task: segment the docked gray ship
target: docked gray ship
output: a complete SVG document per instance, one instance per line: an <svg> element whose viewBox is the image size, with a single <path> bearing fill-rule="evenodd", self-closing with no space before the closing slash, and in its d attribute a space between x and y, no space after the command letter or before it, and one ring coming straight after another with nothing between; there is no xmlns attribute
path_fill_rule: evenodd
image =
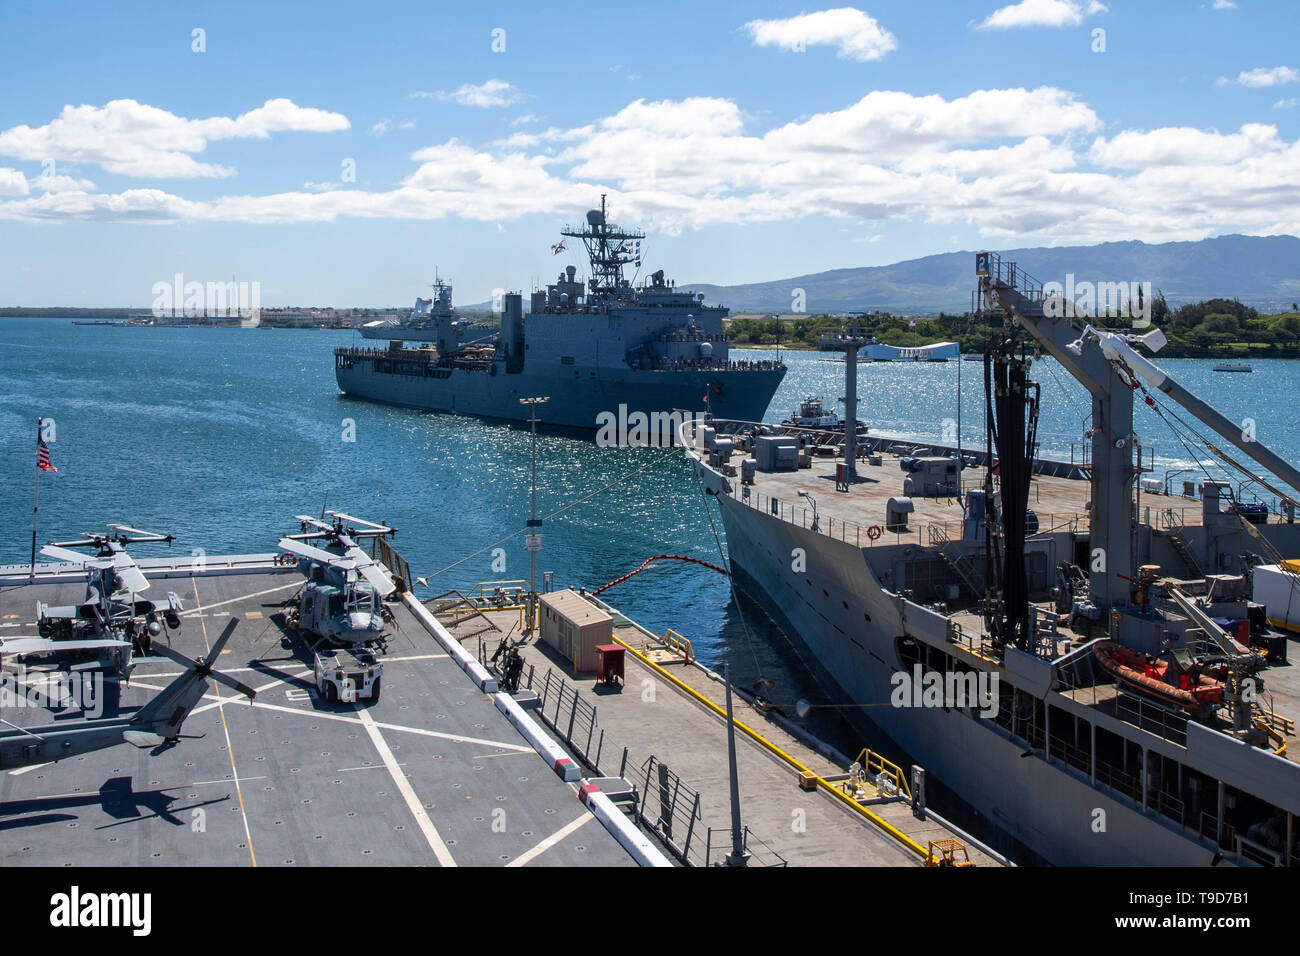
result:
<svg viewBox="0 0 1300 956"><path fill-rule="evenodd" d="M736 583L764 605L823 684L829 706L838 708L873 747L885 735L994 830L1051 863L1066 865L1296 865L1300 792L1294 716L1300 711L1300 679L1294 667L1300 588L1300 529L1294 521L1300 471L1188 391L1133 346L1160 347L1161 335L1108 330L1079 320L1014 265L984 253L978 261L982 315L991 333L985 360L988 451L974 452L815 429L724 419L683 424L680 435L700 479L719 502ZM1037 387L1028 374L1038 355L1055 361L1092 396L1088 457L1083 463L1051 462L1036 455ZM1210 478L1175 488L1151 474L1150 443L1134 432L1134 398L1141 399L1201 457L1242 476L1239 485ZM856 407L856 362L846 366L848 418ZM1269 505L1242 499L1252 486L1275 496Z"/></svg>
<svg viewBox="0 0 1300 956"><path fill-rule="evenodd" d="M412 341L423 342L432 329L434 344L409 348L407 330L394 325L387 348L347 347L334 350L338 388L350 396L399 405L496 419L525 420L534 407L541 423L593 430L601 426L601 415L641 415L658 422L675 412L704 412L732 418L761 419L787 370L781 361L733 359L723 329L726 307L704 305L703 295L678 289L660 269L636 286L623 272L639 261L640 230L622 228L608 220L603 196L600 209L588 211L584 224L566 227L561 234L584 243L591 274L584 282L571 265L546 290L532 293L528 315L524 315L522 293L505 294L499 332L485 342L466 335L449 305L431 309L426 325ZM546 404L525 407L521 398L548 396Z"/></svg>
<svg viewBox="0 0 1300 956"><path fill-rule="evenodd" d="M472 322L457 315L453 303L453 286L436 276L431 298L418 297L410 313L401 321L377 320L361 325L358 330L363 338L377 340L431 343L438 342L441 327L444 340L454 342L456 350L490 341L496 336L496 325Z"/></svg>

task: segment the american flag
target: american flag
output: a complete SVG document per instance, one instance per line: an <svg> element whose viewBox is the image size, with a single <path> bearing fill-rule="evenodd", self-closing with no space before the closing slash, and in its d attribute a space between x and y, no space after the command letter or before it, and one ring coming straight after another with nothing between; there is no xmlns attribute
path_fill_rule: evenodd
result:
<svg viewBox="0 0 1300 956"><path fill-rule="evenodd" d="M57 468L52 465L48 446L38 432L38 441L36 450L37 454L37 466L40 470L50 472L57 473Z"/></svg>
<svg viewBox="0 0 1300 956"><path fill-rule="evenodd" d="M552 255L557 255L562 252L567 248L565 241L562 240L551 246Z"/></svg>

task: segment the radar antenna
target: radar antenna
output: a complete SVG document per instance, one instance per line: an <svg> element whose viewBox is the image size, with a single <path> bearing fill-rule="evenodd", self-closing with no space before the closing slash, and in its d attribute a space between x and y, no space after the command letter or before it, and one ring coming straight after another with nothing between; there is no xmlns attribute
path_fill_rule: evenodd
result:
<svg viewBox="0 0 1300 956"><path fill-rule="evenodd" d="M567 226L560 232L563 236L580 239L586 248L591 268L590 289L594 297L606 297L626 287L622 268L638 259L637 247L646 234L640 230L623 228L608 221L606 213L606 195L602 193L600 209L587 211L585 226Z"/></svg>

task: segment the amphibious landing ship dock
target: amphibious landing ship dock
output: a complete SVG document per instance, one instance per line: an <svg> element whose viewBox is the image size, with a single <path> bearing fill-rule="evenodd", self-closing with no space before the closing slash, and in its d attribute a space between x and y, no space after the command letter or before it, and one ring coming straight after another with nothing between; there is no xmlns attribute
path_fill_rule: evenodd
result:
<svg viewBox="0 0 1300 956"><path fill-rule="evenodd" d="M696 474L720 506L733 574L740 586L761 601L823 683L829 700L867 736L882 731L984 820L981 832L1000 831L1050 863L1072 865L1295 865L1300 858L1300 783L1295 718L1300 711L1300 678L1295 671L1300 583L1300 530L1294 518L1300 471L1188 392L1132 347L1135 336L1086 325L1015 266L987 253L979 258L981 299L991 338L986 360L989 454L863 438L857 434L725 420L684 423L679 434ZM1151 469L1133 424L1135 395L1200 449L1278 497L1277 511L1236 499L1231 484L1207 478L1192 499L1139 480ZM1027 377L1036 349L1055 360L1091 393L1090 459L1082 464L1053 463L1036 457L1037 386ZM856 410L856 365L849 354L846 418ZM1156 331L1139 340L1158 349Z"/></svg>
<svg viewBox="0 0 1300 956"><path fill-rule="evenodd" d="M600 209L588 211L585 225L565 228L563 235L583 241L590 263L590 279L582 283L571 265L545 291L532 293L530 313L525 318L521 293L505 294L500 331L491 342L467 341L449 306L431 311L428 324L436 328L436 347L405 348L402 329L396 326L387 349L348 347L334 350L338 388L350 396L406 406L505 420L527 420L529 409L519 403L522 398L548 396L549 402L534 407L542 424L596 430L602 413L659 415L706 410L731 417L761 419L785 374L783 362L732 359L723 329L726 307L704 305L702 295L680 290L658 270L637 287L624 277L624 266L639 262L638 245L645 233L608 222L603 196Z"/></svg>

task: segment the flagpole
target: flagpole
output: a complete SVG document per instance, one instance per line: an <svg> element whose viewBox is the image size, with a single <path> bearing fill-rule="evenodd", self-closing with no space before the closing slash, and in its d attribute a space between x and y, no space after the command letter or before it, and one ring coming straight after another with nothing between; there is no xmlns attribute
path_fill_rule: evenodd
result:
<svg viewBox="0 0 1300 956"><path fill-rule="evenodd" d="M39 504L39 479L40 469L38 464L35 468L34 481L35 491L34 498L33 523L31 549L31 561L29 573L29 582L34 583L35 571L35 563L37 536L37 519ZM42 419L38 417L38 446L41 439L41 431Z"/></svg>

